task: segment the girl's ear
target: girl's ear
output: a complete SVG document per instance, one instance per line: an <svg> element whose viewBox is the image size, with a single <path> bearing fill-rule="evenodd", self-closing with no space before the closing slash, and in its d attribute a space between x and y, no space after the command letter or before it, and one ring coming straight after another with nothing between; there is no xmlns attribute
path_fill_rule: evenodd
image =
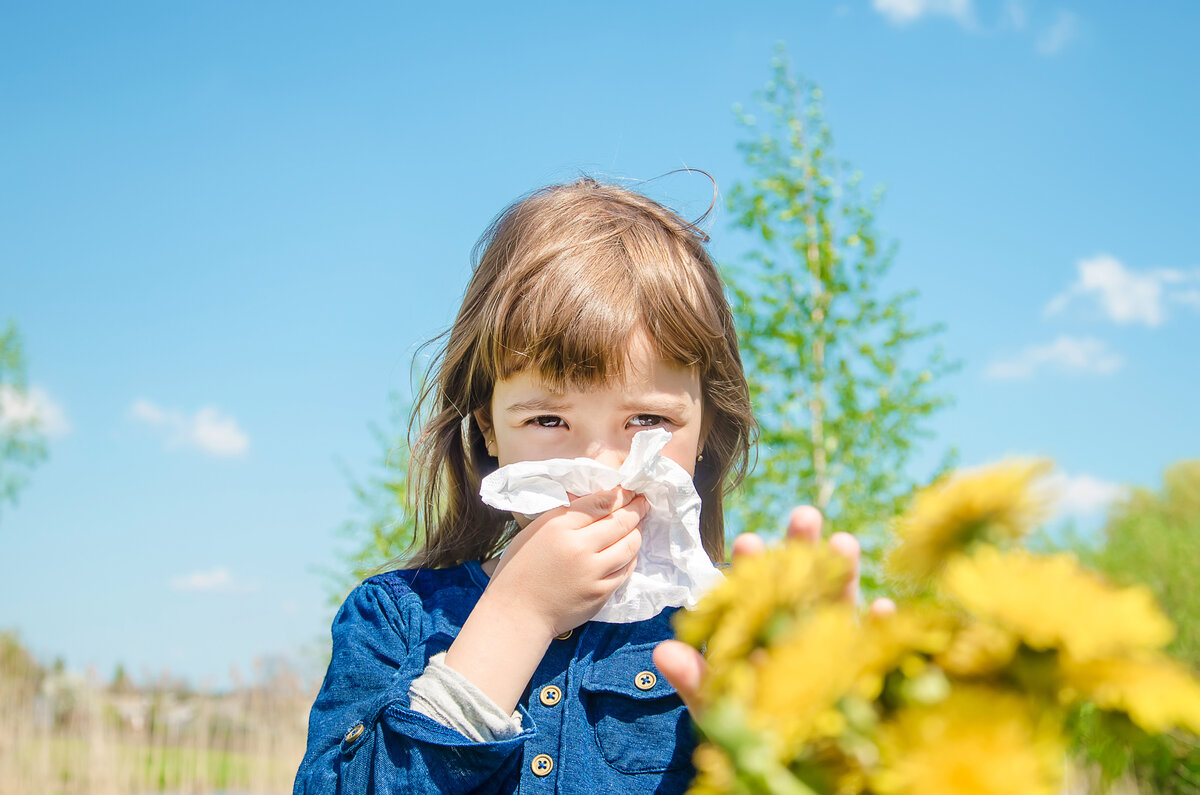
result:
<svg viewBox="0 0 1200 795"><path fill-rule="evenodd" d="M498 457L498 451L495 439L494 427L491 421L490 412L487 408L480 408L472 414L483 436L488 454L493 457Z"/></svg>

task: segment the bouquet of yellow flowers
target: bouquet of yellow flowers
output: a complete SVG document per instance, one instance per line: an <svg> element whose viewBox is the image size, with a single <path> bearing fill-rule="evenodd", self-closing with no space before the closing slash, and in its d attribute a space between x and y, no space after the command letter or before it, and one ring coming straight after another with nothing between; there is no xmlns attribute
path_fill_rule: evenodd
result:
<svg viewBox="0 0 1200 795"><path fill-rule="evenodd" d="M896 612L859 619L853 607L840 601L848 564L827 547L794 541L763 555L741 559L728 571L728 578L693 610L677 614L676 636L706 653L709 669L695 716L704 739L697 751L692 795L715 793L938 795L945 793L1059 793L1068 763L1070 728L1083 711L1097 712L1150 734L1179 730L1200 733L1200 681L1162 652L1175 630L1145 588L1113 588L1066 554L1034 555L1016 544L1047 515L1051 497L1040 487L1048 462L1020 460L957 474L923 491L895 527L897 542L884 564L901 597Z"/></svg>

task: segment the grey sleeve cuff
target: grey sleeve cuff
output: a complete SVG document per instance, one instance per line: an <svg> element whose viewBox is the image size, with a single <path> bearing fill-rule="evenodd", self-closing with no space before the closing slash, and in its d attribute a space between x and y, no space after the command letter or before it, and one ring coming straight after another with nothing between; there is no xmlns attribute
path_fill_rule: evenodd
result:
<svg viewBox="0 0 1200 795"><path fill-rule="evenodd" d="M507 716L492 700L470 681L444 664L445 652L430 658L429 663L424 672L412 682L409 692L410 708L449 728L456 730L469 739L480 742L502 741L518 735L522 730L520 714L516 711Z"/></svg>

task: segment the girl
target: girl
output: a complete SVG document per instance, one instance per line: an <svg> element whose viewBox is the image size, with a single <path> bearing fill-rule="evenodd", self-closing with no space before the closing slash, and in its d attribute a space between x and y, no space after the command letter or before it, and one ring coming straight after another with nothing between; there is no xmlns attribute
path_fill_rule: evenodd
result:
<svg viewBox="0 0 1200 795"><path fill-rule="evenodd" d="M731 313L701 233L666 208L634 192L586 179L537 191L503 211L476 247L477 263L462 306L420 401L431 414L415 445L416 518L425 538L406 568L371 577L349 595L334 621L332 661L311 713L307 751L298 773L294 793L547 792L682 792L691 778L692 728L679 692L657 672L651 654L671 634L671 607L649 620L620 624L588 621L633 569L646 500L620 489L583 496L534 520L490 509L478 497L481 478L500 466L520 461L588 457L618 468L635 433L661 427L673 434L663 453L690 473L703 502L700 536L711 560L724 561L722 497L744 473L754 426Z"/></svg>

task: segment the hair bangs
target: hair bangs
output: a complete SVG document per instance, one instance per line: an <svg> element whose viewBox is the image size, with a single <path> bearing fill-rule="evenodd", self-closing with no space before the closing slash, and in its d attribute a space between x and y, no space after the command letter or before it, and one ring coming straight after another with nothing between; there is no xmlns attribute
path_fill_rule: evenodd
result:
<svg viewBox="0 0 1200 795"><path fill-rule="evenodd" d="M624 377L631 344L649 344L663 358L689 368L711 360L724 339L719 307L707 305L708 291L693 283L695 270L668 240L645 239L636 228L620 229L552 253L525 267L511 268L507 275L510 285L495 292L494 315L484 347L484 366L494 382L531 369L553 388L584 387Z"/></svg>

